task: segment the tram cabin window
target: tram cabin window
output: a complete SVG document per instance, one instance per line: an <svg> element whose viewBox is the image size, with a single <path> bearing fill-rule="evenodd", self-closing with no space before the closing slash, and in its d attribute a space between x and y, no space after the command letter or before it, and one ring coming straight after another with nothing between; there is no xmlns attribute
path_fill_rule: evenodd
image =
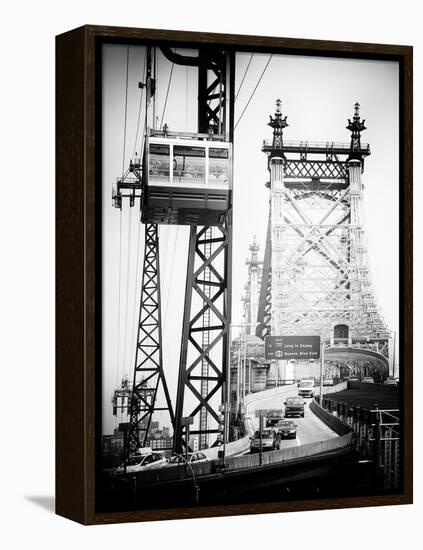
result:
<svg viewBox="0 0 423 550"><path fill-rule="evenodd" d="M229 167L228 156L228 149L218 148L212 148L212 146L209 150L209 184L221 184L228 185L229 181L229 176L228 171Z"/></svg>
<svg viewBox="0 0 423 550"><path fill-rule="evenodd" d="M181 145L174 145L173 150L173 183L186 183L198 185L202 185L205 183L206 167L206 156L204 147Z"/></svg>
<svg viewBox="0 0 423 550"><path fill-rule="evenodd" d="M230 189L230 171L231 154L230 143L215 143L191 140L187 143L180 139L158 138L150 138L147 146L148 156L148 183L157 186L178 188L189 187L205 188L204 186L216 189Z"/></svg>
<svg viewBox="0 0 423 550"><path fill-rule="evenodd" d="M150 143L149 148L149 179L151 183L163 184L165 185L170 183L170 146L164 144Z"/></svg>

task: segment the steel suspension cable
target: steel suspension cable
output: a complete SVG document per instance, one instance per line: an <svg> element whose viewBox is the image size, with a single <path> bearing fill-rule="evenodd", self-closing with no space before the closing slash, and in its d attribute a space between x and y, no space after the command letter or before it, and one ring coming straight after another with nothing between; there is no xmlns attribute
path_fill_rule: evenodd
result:
<svg viewBox="0 0 423 550"><path fill-rule="evenodd" d="M138 140L140 123L142 107L144 87L146 87L144 85L141 89L139 106L137 120L137 124L135 137L135 141L133 153L133 157L135 156L136 148ZM145 82L146 62L147 55L145 51L144 59L144 63L141 78L143 83ZM142 155L142 151L140 151L140 158Z"/></svg>
<svg viewBox="0 0 423 550"><path fill-rule="evenodd" d="M243 76L237 92L236 93L234 101L236 101L241 89L252 60L254 56L254 53L252 53L249 60Z"/></svg>
<svg viewBox="0 0 423 550"><path fill-rule="evenodd" d="M269 64L273 56L273 54L271 54L260 76L256 85L251 94L249 99L236 123L234 127L234 131L242 119L242 118L252 99L260 83Z"/></svg>
<svg viewBox="0 0 423 550"><path fill-rule="evenodd" d="M126 73L126 80L125 101L124 130L123 143L123 147L122 170L122 178L125 172L125 162L126 144L127 122L127 116L128 94L128 88L129 66L129 45L127 46Z"/></svg>
<svg viewBox="0 0 423 550"><path fill-rule="evenodd" d="M127 345L128 341L127 334L128 309L129 293L129 282L130 270L131 248L131 236L132 230L131 226L132 214L132 208L129 207L128 229L127 252L127 266L126 289L126 300L125 307L124 342L123 367L122 375L126 374L124 370L126 367Z"/></svg>
<svg viewBox="0 0 423 550"><path fill-rule="evenodd" d="M117 349L117 356L116 387L120 386L119 385L120 359L120 345L121 341L120 337L121 311L121 282L122 270L121 266L122 260L122 209L120 209L119 232L119 263L118 286L118 326ZM125 95L124 123L123 142L122 169L122 179L125 172L126 135L127 131L127 115L128 93L129 62L129 46L128 44L126 54L126 72Z"/></svg>
<svg viewBox="0 0 423 550"><path fill-rule="evenodd" d="M121 272L122 244L122 210L120 210L119 231L119 260L118 283L118 317L117 340L117 350L116 373L116 388L119 384L119 378L120 356L120 323L121 297Z"/></svg>
<svg viewBox="0 0 423 550"><path fill-rule="evenodd" d="M134 349L134 337L138 330L138 327L134 330L136 323L136 312L138 300L138 275L139 267L140 245L140 234L141 222L142 221L138 220L137 243L136 265L135 282L135 288L133 304L132 329L131 348L131 354Z"/></svg>
<svg viewBox="0 0 423 550"><path fill-rule="evenodd" d="M174 67L175 64L173 62L172 64L169 77L169 79L167 89L165 99L163 110L160 123L160 129L162 129L163 124L163 120L165 115L167 104L170 87L171 84ZM176 52L178 50L175 50L175 54Z"/></svg>

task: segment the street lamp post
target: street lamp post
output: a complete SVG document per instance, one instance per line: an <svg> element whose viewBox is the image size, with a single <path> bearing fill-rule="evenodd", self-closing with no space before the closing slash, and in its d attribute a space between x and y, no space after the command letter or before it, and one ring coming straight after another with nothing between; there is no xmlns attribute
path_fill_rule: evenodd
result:
<svg viewBox="0 0 423 550"><path fill-rule="evenodd" d="M254 327L254 328L259 324L256 322L254 323L250 323L230 324L229 329L229 347L228 367L226 373L226 405L224 415L224 456L226 456L226 443L229 442L229 429L230 407L231 400L230 393L230 380L231 362L232 330L234 328L245 328L245 346L244 361L245 363L246 351L246 330L247 326ZM240 369L238 364L237 367L237 412L240 404L239 399L241 392L240 388L239 371ZM238 351L238 361L241 356L241 348ZM250 367L250 381L251 379L251 365ZM242 341L240 335L240 346ZM245 388L245 381L244 383L244 390ZM245 397L245 390L244 395Z"/></svg>

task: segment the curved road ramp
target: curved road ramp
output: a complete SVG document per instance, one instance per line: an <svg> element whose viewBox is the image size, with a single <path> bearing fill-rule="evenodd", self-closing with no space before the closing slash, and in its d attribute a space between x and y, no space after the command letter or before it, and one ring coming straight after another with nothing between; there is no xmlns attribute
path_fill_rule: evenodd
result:
<svg viewBox="0 0 423 550"><path fill-rule="evenodd" d="M185 477L182 472L191 477L193 473L196 477L215 475L227 475L234 471L287 463L291 461L296 462L337 454L344 454L351 451L353 446L353 430L347 425L323 409L315 401L309 401L306 405L304 418L295 419L297 426L297 439L282 440L280 450L271 451L249 455L250 437L258 427L258 419L255 415L257 410L282 408L286 398L297 395L297 385L290 385L247 395L245 400L246 410L245 426L247 430L247 435L239 440L227 444L225 466L221 471L219 467L218 452L221 447L217 447L201 451L209 457L209 462L194 464L189 470L184 466L146 471L136 474L138 481L144 483L159 483Z"/></svg>
<svg viewBox="0 0 423 550"><path fill-rule="evenodd" d="M287 397L297 395L297 385L291 385L248 395L245 400L246 410L245 426L249 433L243 438L227 445L225 464L217 457L218 448L205 450L210 458L208 462L157 469L128 475L111 476L105 480L102 498L112 508L119 504L127 508L169 507L184 504L190 505L246 502L252 497L266 501L270 498L293 498L294 493L308 499L311 487L320 486L325 479L337 487L340 479L345 480L345 471L354 453L354 437L352 429L313 401L307 402L304 418L295 419L297 426L297 439L282 440L280 450L249 454L250 436L255 430L258 422L256 415L257 410L282 408ZM300 487L305 487L306 494L299 494ZM283 491L288 491L285 497Z"/></svg>
<svg viewBox="0 0 423 550"><path fill-rule="evenodd" d="M280 450L262 453L261 460L259 454L242 454L242 456L228 456L226 460L229 470L251 468L255 466L282 463L336 453L342 453L350 451L353 445L353 432L350 427L323 409L316 402L312 401L305 407L305 417L296 419L297 429L297 438L293 440L282 440ZM255 415L255 411L262 409L280 408L287 397L296 395L296 386L286 386L251 395L250 402L246 404L247 414L246 422L249 427L249 433L252 434L257 427L258 419ZM250 440L248 434L243 440L244 453L248 451ZM233 455L232 451L237 449L231 448L229 454Z"/></svg>

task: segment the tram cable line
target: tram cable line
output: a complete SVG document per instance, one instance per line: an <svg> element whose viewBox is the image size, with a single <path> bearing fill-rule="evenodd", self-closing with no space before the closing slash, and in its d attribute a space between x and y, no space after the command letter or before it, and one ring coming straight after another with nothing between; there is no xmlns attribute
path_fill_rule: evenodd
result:
<svg viewBox="0 0 423 550"><path fill-rule="evenodd" d="M140 121L141 119L142 106L144 94L144 86L146 66L146 53L144 56L144 62L141 77L141 85L139 85L140 89L140 97L138 113L134 147L133 154L132 156L135 157L136 149L138 141ZM141 144L143 143L143 136L146 129L146 125L145 124L142 133ZM142 147L141 145L140 156L142 156Z"/></svg>
<svg viewBox="0 0 423 550"><path fill-rule="evenodd" d="M166 94L164 103L163 110L160 123L160 129L164 128L163 127L163 122L166 111L167 104L168 100L169 92L171 84L174 68L175 64L173 62L172 64L169 77L169 79ZM177 53L177 51L174 52Z"/></svg>
<svg viewBox="0 0 423 550"><path fill-rule="evenodd" d="M264 75L273 56L273 54L270 54L269 58L259 78L257 83L252 92L240 116L234 126L234 130L236 129L240 122L253 97Z"/></svg>
<svg viewBox="0 0 423 550"><path fill-rule="evenodd" d="M129 298L129 282L130 278L131 256L131 251L132 217L132 208L129 208L128 221L127 253L127 266L126 289L126 294L124 324L124 340L123 363L123 370L122 374L125 375L127 353L128 341L127 334Z"/></svg>
<svg viewBox="0 0 423 550"><path fill-rule="evenodd" d="M137 244L136 261L134 293L133 308L132 324L131 325L132 329L131 346L131 355L130 359L132 362L132 352L134 349L134 342L136 322L136 311L138 303L138 279L139 267L140 245L140 235L141 223L137 223Z"/></svg>
<svg viewBox="0 0 423 550"><path fill-rule="evenodd" d="M254 56L254 53L252 53L249 60L243 76L241 82L235 95L235 97L234 101L236 102L239 94L243 85L244 81L250 66L252 60Z"/></svg>
<svg viewBox="0 0 423 550"><path fill-rule="evenodd" d="M128 89L129 67L129 50L130 46L128 44L127 48L126 65L126 75L125 98L124 121L123 144L122 168L122 179L125 173L125 156L126 152L127 122L127 118L128 96Z"/></svg>
<svg viewBox="0 0 423 550"><path fill-rule="evenodd" d="M117 348L116 371L116 388L119 384L120 348L120 332L121 294L121 279L122 271L121 267L122 261L122 210L120 210L119 215L119 259L118 282L118 310L117 343Z"/></svg>

